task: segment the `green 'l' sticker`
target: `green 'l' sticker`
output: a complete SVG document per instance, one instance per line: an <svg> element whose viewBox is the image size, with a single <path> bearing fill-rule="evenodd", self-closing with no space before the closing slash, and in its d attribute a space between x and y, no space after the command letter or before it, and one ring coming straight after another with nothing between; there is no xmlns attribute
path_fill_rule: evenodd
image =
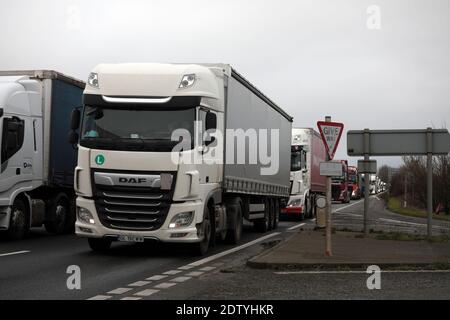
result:
<svg viewBox="0 0 450 320"><path fill-rule="evenodd" d="M105 161L105 159L103 155L100 154L95 157L95 161L97 165L103 165Z"/></svg>

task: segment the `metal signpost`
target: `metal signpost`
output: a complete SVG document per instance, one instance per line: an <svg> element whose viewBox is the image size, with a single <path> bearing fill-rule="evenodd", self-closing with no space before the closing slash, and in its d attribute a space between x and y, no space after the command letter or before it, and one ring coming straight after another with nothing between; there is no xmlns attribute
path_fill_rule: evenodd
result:
<svg viewBox="0 0 450 320"><path fill-rule="evenodd" d="M338 171L333 163L330 163L334 156L341 136L343 132L344 125L341 123L331 122L331 117L327 116L324 121L317 122L317 125L327 152L327 164L320 163L320 172L327 176L326 191L326 249L325 254L328 256L332 256L331 241L331 176ZM342 171L342 164L341 166L341 173ZM324 171L331 170L328 172Z"/></svg>
<svg viewBox="0 0 450 320"><path fill-rule="evenodd" d="M347 154L350 156L364 156L364 161L369 161L369 156L394 156L417 155L427 155L427 231L428 237L432 237L432 155L447 155L450 151L450 135L447 129L438 129L426 128L428 129L408 130L352 130L347 132ZM369 197L365 196L364 217L364 224L366 229ZM367 177L365 177L366 188L367 188ZM366 189L364 194L368 193Z"/></svg>

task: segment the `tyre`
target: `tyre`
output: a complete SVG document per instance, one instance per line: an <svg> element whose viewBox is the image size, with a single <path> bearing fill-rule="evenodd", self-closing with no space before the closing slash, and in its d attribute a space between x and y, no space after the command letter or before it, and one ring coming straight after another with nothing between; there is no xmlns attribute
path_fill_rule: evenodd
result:
<svg viewBox="0 0 450 320"><path fill-rule="evenodd" d="M238 244L241 238L242 232L243 219L242 208L239 201L235 201L227 206L227 210L231 214L227 216L229 222L228 227L226 238L226 242L230 244Z"/></svg>
<svg viewBox="0 0 450 320"><path fill-rule="evenodd" d="M258 219L253 222L254 228L257 232L264 233L271 229L271 217L273 213L273 207L271 199L266 199L265 201L265 205L264 218Z"/></svg>
<svg viewBox="0 0 450 320"><path fill-rule="evenodd" d="M29 230L29 219L28 210L26 206L24 201L16 198L11 209L10 223L9 228L6 232L5 237L10 240L18 240L24 238L27 234Z"/></svg>
<svg viewBox="0 0 450 320"><path fill-rule="evenodd" d="M44 223L46 230L50 233L58 234L62 234L70 231L73 219L71 211L70 201L66 194L60 193L51 200L49 216L50 220L49 220Z"/></svg>
<svg viewBox="0 0 450 320"><path fill-rule="evenodd" d="M280 211L280 201L279 199L275 199L274 202L274 216L272 224L272 228L273 230L277 229L279 221Z"/></svg>
<svg viewBox="0 0 450 320"><path fill-rule="evenodd" d="M305 209L304 218L308 218L308 219L312 218L312 205L310 195L308 194L305 198Z"/></svg>
<svg viewBox="0 0 450 320"><path fill-rule="evenodd" d="M195 255L205 255L207 252L209 248L212 237L214 233L212 226L210 212L209 213L209 209L206 205L204 211L203 221L200 227L200 233L199 235L203 237L201 242L200 242L193 244L193 250Z"/></svg>
<svg viewBox="0 0 450 320"><path fill-rule="evenodd" d="M88 242L91 249L95 252L106 252L110 249L112 241L108 239L98 238L88 238Z"/></svg>

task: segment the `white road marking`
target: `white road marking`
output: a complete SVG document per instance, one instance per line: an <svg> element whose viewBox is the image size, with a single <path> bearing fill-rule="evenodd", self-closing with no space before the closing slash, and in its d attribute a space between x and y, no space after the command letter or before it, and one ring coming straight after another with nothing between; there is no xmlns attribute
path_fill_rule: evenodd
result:
<svg viewBox="0 0 450 320"><path fill-rule="evenodd" d="M365 200L363 199L360 200L351 204L347 205L343 207L341 207L337 209L332 211L333 213L338 212L349 207L353 206L362 202L363 201Z"/></svg>
<svg viewBox="0 0 450 320"><path fill-rule="evenodd" d="M136 287L140 287L145 285L149 285L147 284L151 283L151 281L139 281L132 283L127 286Z"/></svg>
<svg viewBox="0 0 450 320"><path fill-rule="evenodd" d="M349 271L334 271L330 270L330 271L323 270L321 271L296 271L276 272L273 273L280 275L301 274L367 274L367 272L365 271L347 270ZM382 273L450 273L450 270L381 270Z"/></svg>
<svg viewBox="0 0 450 320"><path fill-rule="evenodd" d="M99 295L92 297L87 300L107 300L113 297L111 296L102 295Z"/></svg>
<svg viewBox="0 0 450 320"><path fill-rule="evenodd" d="M180 267L177 269L184 270L188 270L194 268L194 266L190 265L187 265Z"/></svg>
<svg viewBox="0 0 450 320"><path fill-rule="evenodd" d="M268 235L259 238L249 242L242 245L214 255L208 257L194 262L189 264L196 267L218 259L225 256L236 252L260 242L280 234L280 232L275 232Z"/></svg>
<svg viewBox="0 0 450 320"><path fill-rule="evenodd" d="M156 293L160 291L161 290L150 289L146 289L144 290L136 293L133 295L144 297L146 297Z"/></svg>
<svg viewBox="0 0 450 320"><path fill-rule="evenodd" d="M157 281L165 278L169 276L166 275L155 275L153 276L148 278L145 280L156 281Z"/></svg>
<svg viewBox="0 0 450 320"><path fill-rule="evenodd" d="M123 298L119 299L121 300L140 300L143 298L139 297L125 297Z"/></svg>
<svg viewBox="0 0 450 320"><path fill-rule="evenodd" d="M186 276L182 276L169 280L173 282L177 282L179 283L184 282L190 279L192 279L192 277Z"/></svg>
<svg viewBox="0 0 450 320"><path fill-rule="evenodd" d="M207 271L205 272L211 271L215 269L216 269L216 267L209 266L205 267L204 267L198 270L203 271Z"/></svg>
<svg viewBox="0 0 450 320"><path fill-rule="evenodd" d="M12 252L8 253L0 254L0 257L9 256L21 254L27 253L31 252L28 250L24 250L22 251Z"/></svg>
<svg viewBox="0 0 450 320"><path fill-rule="evenodd" d="M164 282L155 286L154 287L154 288L161 289L166 289L176 285L177 283Z"/></svg>
<svg viewBox="0 0 450 320"><path fill-rule="evenodd" d="M111 294L120 295L132 290L132 288L119 288L112 290L107 293L107 294Z"/></svg>
<svg viewBox="0 0 450 320"><path fill-rule="evenodd" d="M340 215L344 215L351 216L355 217L362 218L362 215L358 214L343 212L344 213L340 213Z"/></svg>
<svg viewBox="0 0 450 320"><path fill-rule="evenodd" d="M305 225L307 223L300 223L300 224L289 227L287 230L292 230L296 229Z"/></svg>
<svg viewBox="0 0 450 320"><path fill-rule="evenodd" d="M202 271L194 271L189 273L188 272L187 276L196 277L201 275L205 273Z"/></svg>
<svg viewBox="0 0 450 320"><path fill-rule="evenodd" d="M380 221L392 222L395 223L411 225L422 226L426 226L426 224L417 223L405 221L395 220L393 219L379 218Z"/></svg>
<svg viewBox="0 0 450 320"><path fill-rule="evenodd" d="M183 271L180 270L170 270L163 273L165 275L174 275L179 273Z"/></svg>

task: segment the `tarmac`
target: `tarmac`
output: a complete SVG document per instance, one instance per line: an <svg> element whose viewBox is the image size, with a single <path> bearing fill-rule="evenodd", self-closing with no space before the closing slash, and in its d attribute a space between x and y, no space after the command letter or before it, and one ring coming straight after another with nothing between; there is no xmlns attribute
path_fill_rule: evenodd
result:
<svg viewBox="0 0 450 320"><path fill-rule="evenodd" d="M338 231L332 235L332 256L325 256L326 239L324 230L300 230L286 240L254 257L247 261L247 265L252 268L269 269L340 269L345 268L358 269L372 265L376 265L382 268L400 268L404 267L431 268L450 268L450 242L435 243L426 241L410 241L382 240L376 239L374 233L365 238L361 233L351 232L342 232Z"/></svg>

